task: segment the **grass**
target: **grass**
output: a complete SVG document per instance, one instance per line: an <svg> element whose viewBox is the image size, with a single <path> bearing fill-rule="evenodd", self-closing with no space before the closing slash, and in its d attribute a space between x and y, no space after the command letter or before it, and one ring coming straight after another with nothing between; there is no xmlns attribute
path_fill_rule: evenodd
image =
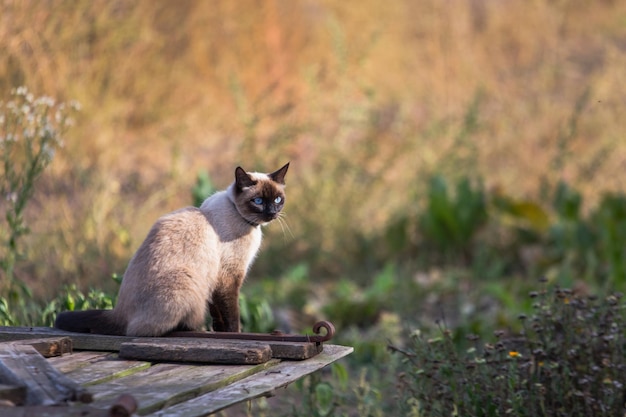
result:
<svg viewBox="0 0 626 417"><path fill-rule="evenodd" d="M404 415L447 416L455 413L466 416L488 416L511 415L520 416L601 415L614 416L624 412L624 358L623 345L624 311L621 293L612 294L603 299L578 295L568 289L542 287L541 291L533 291L529 295L534 301L532 315L520 314L518 318L523 325L519 336L503 330L495 331L493 337L487 342L474 334L467 335L467 349L461 353L454 342L452 331L442 326L438 335L429 337L416 331L413 336L414 342L409 351L391 347L403 357L410 369L400 375L400 384L404 394Z"/></svg>
<svg viewBox="0 0 626 417"><path fill-rule="evenodd" d="M34 293L29 313L20 318L0 305L5 322L48 323L57 309L111 304L118 284L109 277L120 274L158 215L196 202L207 192L228 186L235 166L268 171L290 160L286 231L275 225L267 228L264 246L244 288L248 327L262 330L278 321L296 331L308 330L315 319L327 318L341 325L338 342L358 347L348 362L349 383L329 397L328 383L337 382L332 375L289 393L306 401L318 396L332 415L350 415L351 406L374 404L362 414L392 413L397 357L385 350L389 340L403 349L412 330L432 327L435 320L445 318L459 347L468 334L486 335L503 326L519 332L518 313L533 313L527 294L538 276L578 291L603 294L623 287L623 180L619 174L626 152L622 119L626 104L622 97L626 8L621 2L479 1L361 2L358 11L341 2L254 2L180 3L138 1L126 5L102 0L59 2L53 6L30 0L0 5L5 21L0 27L0 92L4 101L11 89L25 84L36 95L79 101L83 108L53 161L34 186L32 197L22 214L30 229L20 237L23 257L15 263L14 276ZM8 228L0 228L0 237L6 241Z"/></svg>

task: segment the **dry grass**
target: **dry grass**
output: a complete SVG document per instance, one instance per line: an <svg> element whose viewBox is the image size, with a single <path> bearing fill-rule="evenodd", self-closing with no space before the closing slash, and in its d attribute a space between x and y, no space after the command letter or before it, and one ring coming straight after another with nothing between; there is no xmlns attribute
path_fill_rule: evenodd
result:
<svg viewBox="0 0 626 417"><path fill-rule="evenodd" d="M330 272L358 250L358 236L376 236L395 213L413 209L428 172L482 173L489 183L517 196L536 192L541 178L564 179L579 186L591 200L598 189L626 189L623 177L626 149L622 119L625 113L626 3L617 1L482 0L361 2L358 8L339 1L209 1L64 1L6 0L0 6L0 92L25 83L34 93L81 101L83 112L41 186L29 214L31 225L29 263L21 272L34 284L47 283L40 293L47 296L62 282L84 281L104 288L109 273L122 272L128 259L158 215L191 202L189 190L199 169L207 169L218 186L226 186L237 163L251 169L271 169L291 160L287 211L291 234L274 225L268 232L273 251L287 251L289 262L314 253ZM289 266L273 260L276 268Z"/></svg>

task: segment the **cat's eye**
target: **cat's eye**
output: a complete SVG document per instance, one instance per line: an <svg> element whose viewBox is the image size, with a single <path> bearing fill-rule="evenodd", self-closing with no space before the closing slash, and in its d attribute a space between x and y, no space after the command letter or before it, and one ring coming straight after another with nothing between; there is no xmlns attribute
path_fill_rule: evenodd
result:
<svg viewBox="0 0 626 417"><path fill-rule="evenodd" d="M274 201L275 204L279 204L283 201L282 197L279 196L275 198Z"/></svg>
<svg viewBox="0 0 626 417"><path fill-rule="evenodd" d="M257 197L252 200L254 204L261 205L263 202L263 198L259 197Z"/></svg>

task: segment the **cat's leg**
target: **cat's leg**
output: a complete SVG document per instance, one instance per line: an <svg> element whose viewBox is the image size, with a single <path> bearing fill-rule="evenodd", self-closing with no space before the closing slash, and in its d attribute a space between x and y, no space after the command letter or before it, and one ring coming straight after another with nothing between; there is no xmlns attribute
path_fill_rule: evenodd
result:
<svg viewBox="0 0 626 417"><path fill-rule="evenodd" d="M230 332L240 332L240 328L239 295L239 288L229 288L225 289L216 290L213 294L211 302L209 306L210 313L213 321L213 331Z"/></svg>

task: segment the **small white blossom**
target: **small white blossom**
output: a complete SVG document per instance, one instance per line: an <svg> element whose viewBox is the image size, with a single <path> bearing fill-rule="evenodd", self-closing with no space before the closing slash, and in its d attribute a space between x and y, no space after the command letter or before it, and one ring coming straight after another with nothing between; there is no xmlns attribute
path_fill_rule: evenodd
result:
<svg viewBox="0 0 626 417"><path fill-rule="evenodd" d="M80 111L82 108L82 106L79 101L75 100L71 100L69 103L70 107L74 110L76 111Z"/></svg>
<svg viewBox="0 0 626 417"><path fill-rule="evenodd" d="M52 98L48 96L42 96L37 99L35 103L36 105L40 105L48 107L54 107L55 104L55 100Z"/></svg>
<svg viewBox="0 0 626 417"><path fill-rule="evenodd" d="M50 144L46 142L47 143L44 143L42 151L43 151L44 155L49 161L52 160L55 154L55 151L54 147L50 146Z"/></svg>

